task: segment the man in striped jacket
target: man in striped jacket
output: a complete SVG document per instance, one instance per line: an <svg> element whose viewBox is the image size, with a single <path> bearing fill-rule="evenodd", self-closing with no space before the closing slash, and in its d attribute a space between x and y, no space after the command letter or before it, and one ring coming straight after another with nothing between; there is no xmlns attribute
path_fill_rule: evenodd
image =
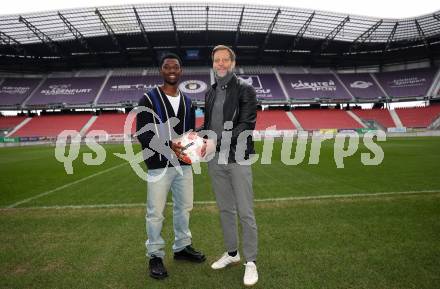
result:
<svg viewBox="0 0 440 289"><path fill-rule="evenodd" d="M163 79L163 85L155 87L145 94L139 102L139 106L143 108L137 116L137 131L149 126L155 129L148 130L137 135L143 150L149 152L148 157L143 156L148 169L147 190L147 211L146 218L148 238L146 242L147 254L149 261L150 276L157 279L163 279L169 275L163 263L165 242L161 235L162 226L164 218L163 214L166 203L168 193L171 189L173 196L173 219L175 239L173 245L174 259L185 260L200 263L206 260L204 255L192 247L192 238L189 226L189 219L193 204L193 182L192 167L177 159L176 155L171 150L172 144L170 140L194 128L195 124L195 110L189 97L180 92L178 88L179 81L182 71L182 62L176 54L168 54L163 56L160 62L160 74ZM170 148L166 150L157 149L164 146ZM164 154L163 150L169 152Z"/></svg>

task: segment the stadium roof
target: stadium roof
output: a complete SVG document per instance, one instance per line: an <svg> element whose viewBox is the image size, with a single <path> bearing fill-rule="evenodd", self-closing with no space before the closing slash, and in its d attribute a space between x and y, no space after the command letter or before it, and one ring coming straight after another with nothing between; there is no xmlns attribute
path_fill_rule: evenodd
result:
<svg viewBox="0 0 440 289"><path fill-rule="evenodd" d="M65 58L68 65L99 66L112 64L127 65L154 63L161 51L170 50L181 53L189 63L200 64L208 59L210 49L220 42L234 47L245 63L296 63L314 65L335 65L341 62L350 65L372 64L387 61L404 61L409 59L436 58L440 53L440 11L414 18L400 19L383 19L312 10L283 7L225 4L180 3L176 4L142 4L88 8L4 16L0 17L0 64L4 69L10 63L20 63L24 69L42 65L48 68L56 67L55 62Z"/></svg>

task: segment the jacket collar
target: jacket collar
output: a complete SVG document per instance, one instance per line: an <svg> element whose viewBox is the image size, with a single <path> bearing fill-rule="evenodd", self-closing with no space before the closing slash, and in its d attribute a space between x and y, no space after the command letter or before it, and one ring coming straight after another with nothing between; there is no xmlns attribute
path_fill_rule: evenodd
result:
<svg viewBox="0 0 440 289"><path fill-rule="evenodd" d="M235 73L234 72L231 78L227 84L225 84L229 87L235 86L237 83L238 79ZM218 84L216 81L212 86L213 89L215 90Z"/></svg>

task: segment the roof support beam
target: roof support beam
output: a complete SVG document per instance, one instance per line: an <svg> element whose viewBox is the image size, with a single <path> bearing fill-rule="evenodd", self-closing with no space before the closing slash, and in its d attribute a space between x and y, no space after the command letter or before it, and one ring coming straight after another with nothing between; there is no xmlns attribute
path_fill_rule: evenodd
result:
<svg viewBox="0 0 440 289"><path fill-rule="evenodd" d="M139 27L141 31L142 37L143 37L145 42L149 49L152 54L154 63L158 66L158 62L154 48L148 36L147 32L139 15L136 8L134 7L133 6L133 10Z"/></svg>
<svg viewBox="0 0 440 289"><path fill-rule="evenodd" d="M133 7L133 10L139 27L141 31L141 33L145 41L145 42L151 51L154 51L153 47L146 31L145 26L144 26L140 17L135 7Z"/></svg>
<svg viewBox="0 0 440 289"><path fill-rule="evenodd" d="M121 44L117 38L116 34L115 33L112 28L101 13L98 9L95 9L95 13L99 18L101 22L106 30L112 42L118 49L121 53L126 54L127 52L126 50Z"/></svg>
<svg viewBox="0 0 440 289"><path fill-rule="evenodd" d="M417 19L415 19L415 24L417 28L419 35L423 42L425 46L429 51L430 49L430 45L427 40L423 30L419 23Z"/></svg>
<svg viewBox="0 0 440 289"><path fill-rule="evenodd" d="M259 53L260 57L259 59L261 59L262 54L263 54L266 47L268 43L270 37L273 31L275 25L277 21L278 17L282 10L278 9L270 25L269 26L265 36L265 38L262 45L261 45Z"/></svg>
<svg viewBox="0 0 440 289"><path fill-rule="evenodd" d="M27 53L25 49L24 50L23 45L12 37L1 31L0 32L0 43L2 43L13 49L16 53L24 56L27 57Z"/></svg>
<svg viewBox="0 0 440 289"><path fill-rule="evenodd" d="M206 46L208 46L209 40L209 6L206 6L206 11L205 28L205 42Z"/></svg>
<svg viewBox="0 0 440 289"><path fill-rule="evenodd" d="M394 38L397 28L399 24L399 22L396 22L389 36L388 37L386 44L383 50L383 52L384 52L388 51Z"/></svg>
<svg viewBox="0 0 440 289"><path fill-rule="evenodd" d="M346 23L350 21L350 17L348 16L347 16L325 37L324 41L321 45L320 49L320 53L321 53L326 50L330 43L330 42L334 40L334 39L337 35L343 28Z"/></svg>
<svg viewBox="0 0 440 289"><path fill-rule="evenodd" d="M354 50L355 52L361 43L362 45L366 40L370 38L370 37L380 26L383 22L383 19L381 19L378 21L353 41L349 49L349 50L351 54Z"/></svg>
<svg viewBox="0 0 440 289"><path fill-rule="evenodd" d="M180 51L180 42L178 34L177 27L174 15L173 8L172 6L169 6L170 11L172 19L174 32L176 44L178 50Z"/></svg>
<svg viewBox="0 0 440 289"><path fill-rule="evenodd" d="M234 49L236 49L238 44L240 31L242 23L245 7L244 5L242 8L240 17L239 22L237 26L236 34L235 34Z"/></svg>
<svg viewBox="0 0 440 289"><path fill-rule="evenodd" d="M308 18L301 28L299 30L295 36L293 41L288 50L292 50L296 48L303 36L307 30L315 15L315 10Z"/></svg>
<svg viewBox="0 0 440 289"><path fill-rule="evenodd" d="M59 47L51 38L39 29L36 27L25 18L21 16L19 18L19 22L25 24L27 28L39 38L41 42L47 46L51 51L60 56L64 56Z"/></svg>
<svg viewBox="0 0 440 289"><path fill-rule="evenodd" d="M72 34L81 45L81 46L87 50L91 53L93 53L88 44L85 38L77 28L72 25L68 19L63 15L59 12L58 11L58 15L60 18L64 23Z"/></svg>

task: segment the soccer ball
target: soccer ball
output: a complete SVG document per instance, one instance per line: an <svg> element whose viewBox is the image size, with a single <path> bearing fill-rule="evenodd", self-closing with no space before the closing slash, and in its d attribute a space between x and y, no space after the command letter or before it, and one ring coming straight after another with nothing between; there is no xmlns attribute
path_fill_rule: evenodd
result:
<svg viewBox="0 0 440 289"><path fill-rule="evenodd" d="M205 142L203 138L199 136L194 132L190 132L182 135L180 138L172 140L173 143L179 144L183 147L182 151L185 155L181 159L184 163L191 164L199 162L204 158L201 155L201 151L203 146Z"/></svg>

